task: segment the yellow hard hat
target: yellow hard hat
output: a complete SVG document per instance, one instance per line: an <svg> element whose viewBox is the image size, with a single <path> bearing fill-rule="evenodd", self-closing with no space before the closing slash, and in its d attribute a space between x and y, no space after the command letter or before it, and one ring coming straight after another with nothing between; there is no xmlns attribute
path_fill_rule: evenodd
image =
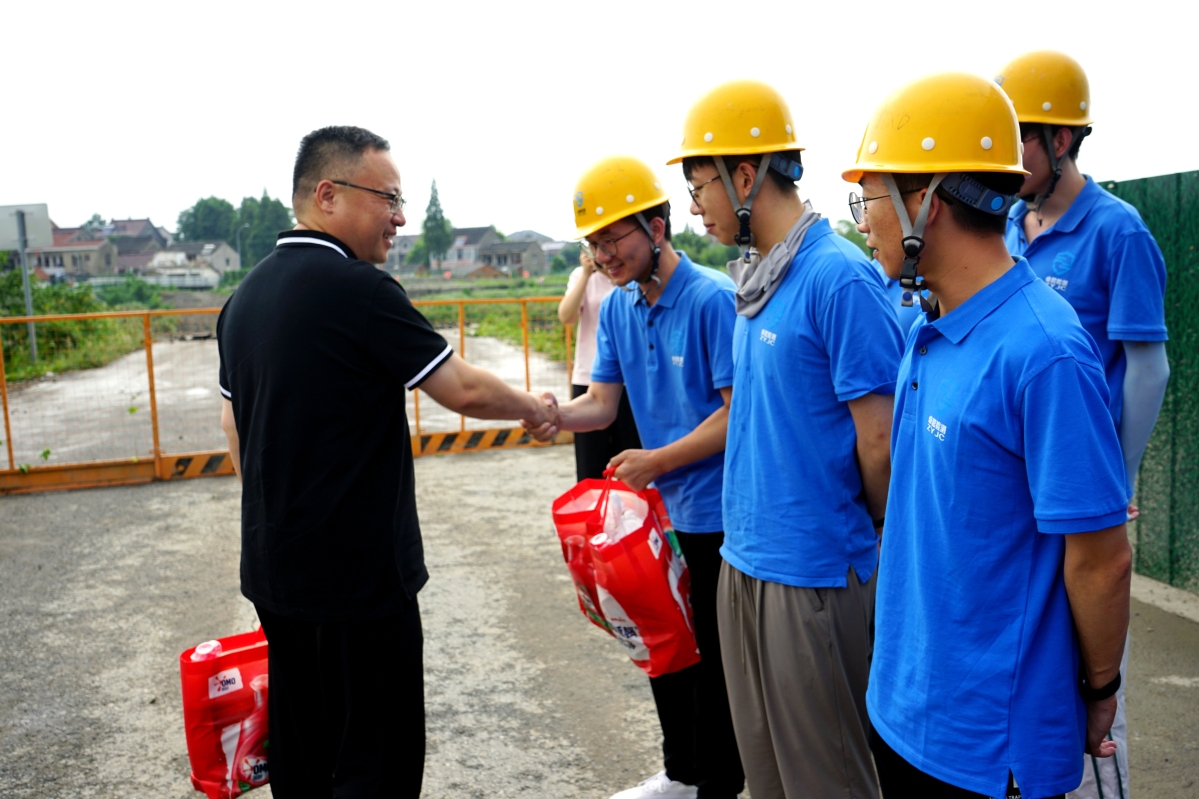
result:
<svg viewBox="0 0 1199 799"><path fill-rule="evenodd" d="M681 153L666 163L674 164L693 156L741 155L804 150L797 144L791 112L780 94L767 84L749 80L740 80L727 83L715 88L693 105L685 121Z"/></svg>
<svg viewBox="0 0 1199 799"><path fill-rule="evenodd" d="M1064 53L1046 50L1028 53L1017 58L1004 67L994 79L1012 101L1020 122L1077 127L1091 124L1089 84L1086 74L1078 62Z"/></svg>
<svg viewBox="0 0 1199 799"><path fill-rule="evenodd" d="M649 165L631 156L612 156L602 160L589 169L578 181L573 200L576 228L576 239L581 239L619 220L660 205L670 200Z"/></svg>
<svg viewBox="0 0 1199 799"><path fill-rule="evenodd" d="M990 172L1028 174L1022 167L1019 126L1011 102L995 83L973 74L951 72L930 76L916 81L895 92L879 106L864 133L855 164L841 175L847 182L859 182L863 173L927 173Z"/></svg>

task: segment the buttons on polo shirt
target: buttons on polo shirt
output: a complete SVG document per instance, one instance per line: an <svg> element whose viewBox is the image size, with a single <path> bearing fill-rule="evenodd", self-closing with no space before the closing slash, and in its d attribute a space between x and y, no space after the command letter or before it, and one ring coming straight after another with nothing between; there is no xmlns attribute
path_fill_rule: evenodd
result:
<svg viewBox="0 0 1199 799"><path fill-rule="evenodd" d="M914 380L913 380L911 384L911 388L914 390L918 390L918 381Z"/></svg>
<svg viewBox="0 0 1199 799"><path fill-rule="evenodd" d="M654 349L654 346L651 342L649 345L649 349L652 350Z"/></svg>
<svg viewBox="0 0 1199 799"><path fill-rule="evenodd" d="M654 326L654 323L651 319L648 323L649 328Z"/></svg>
<svg viewBox="0 0 1199 799"><path fill-rule="evenodd" d="M919 354L922 355L926 355L927 353L927 347L923 346L921 346L919 350Z"/></svg>

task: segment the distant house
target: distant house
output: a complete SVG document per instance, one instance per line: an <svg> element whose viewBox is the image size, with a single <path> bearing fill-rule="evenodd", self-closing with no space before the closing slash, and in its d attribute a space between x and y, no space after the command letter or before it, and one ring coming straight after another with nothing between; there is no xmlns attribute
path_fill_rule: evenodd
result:
<svg viewBox="0 0 1199 799"><path fill-rule="evenodd" d="M492 267L507 274L520 275L527 273L531 275L544 274L549 270L546 256L539 242L531 240L521 241L497 241L486 244L479 248L479 256L483 265Z"/></svg>
<svg viewBox="0 0 1199 799"><path fill-rule="evenodd" d="M81 237L82 230L78 228L61 229L56 227L52 230L54 245L50 247L33 247L26 249L31 267L41 267L50 275L56 274L55 269L62 268L64 274L73 278L85 280L90 277L112 275L116 272L119 257L117 247L106 238L90 238L85 235Z"/></svg>
<svg viewBox="0 0 1199 799"><path fill-rule="evenodd" d="M160 262L166 262L167 256L171 256L171 265L208 266L220 274L241 269L240 257L235 249L222 239L213 241L197 241L179 242L171 244L156 256L150 266L158 266ZM184 256L182 262L172 256Z"/></svg>
<svg viewBox="0 0 1199 799"><path fill-rule="evenodd" d="M466 277L470 279L493 278L505 278L510 276L491 266L484 265L466 275Z"/></svg>
<svg viewBox="0 0 1199 799"><path fill-rule="evenodd" d="M389 252L387 260L382 266L383 269L394 274L411 271L406 265L408 255L419 239L419 235L398 235L393 238L393 246Z"/></svg>
<svg viewBox="0 0 1199 799"><path fill-rule="evenodd" d="M157 227L148 219L112 220L102 231L106 236L139 238L148 237L154 238L160 249L166 249L171 243L169 235L164 229Z"/></svg>
<svg viewBox="0 0 1199 799"><path fill-rule="evenodd" d="M452 232L452 241L444 257L435 267L435 271L443 272L448 271L455 277L466 275L485 263L479 259L482 248L495 243L502 243L493 226L488 227L462 228L454 228Z"/></svg>
<svg viewBox="0 0 1199 799"><path fill-rule="evenodd" d="M115 235L109 239L117 247L118 257L117 273L122 274L140 274L149 264L156 254L163 250L161 239L156 235L135 236Z"/></svg>
<svg viewBox="0 0 1199 799"><path fill-rule="evenodd" d="M506 239L510 241L524 241L551 242L552 238L532 230L521 230L507 236Z"/></svg>

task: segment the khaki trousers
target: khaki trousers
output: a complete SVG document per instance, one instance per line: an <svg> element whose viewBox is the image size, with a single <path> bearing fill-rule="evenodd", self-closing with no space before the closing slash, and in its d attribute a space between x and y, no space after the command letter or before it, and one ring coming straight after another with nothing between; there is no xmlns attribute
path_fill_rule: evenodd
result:
<svg viewBox="0 0 1199 799"><path fill-rule="evenodd" d="M724 562L716 595L720 642L734 728L748 787L754 799L878 799L879 790L869 745L869 726L865 697L873 644L874 597L877 574L863 585L851 567L846 588L803 588L756 580Z"/></svg>

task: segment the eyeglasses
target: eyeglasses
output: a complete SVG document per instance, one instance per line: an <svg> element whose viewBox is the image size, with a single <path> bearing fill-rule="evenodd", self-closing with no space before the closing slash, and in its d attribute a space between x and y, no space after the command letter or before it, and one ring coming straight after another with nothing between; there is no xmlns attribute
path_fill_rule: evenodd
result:
<svg viewBox="0 0 1199 799"><path fill-rule="evenodd" d="M610 258L616 257L618 249L616 245L618 242L641 229L640 227L634 227L621 236L603 241L593 242L589 240L585 241L588 252L594 261L596 254L602 253Z"/></svg>
<svg viewBox="0 0 1199 799"><path fill-rule="evenodd" d="M890 194L867 198L860 197L856 192L850 192L848 201L851 214L855 223L860 224L864 222L866 216L865 203L874 200L890 197ZM900 192L900 195L921 191L922 189L911 190Z"/></svg>
<svg viewBox="0 0 1199 799"><path fill-rule="evenodd" d="M350 187L370 192L390 200L390 211L394 214L402 210L408 201L398 193L391 193L343 181L333 180L331 182L337 185Z"/></svg>
<svg viewBox="0 0 1199 799"><path fill-rule="evenodd" d="M696 205L700 205L698 194L704 187L713 182L720 179L720 175L718 175L702 183L698 186L693 187L688 183L688 191L693 201Z"/></svg>

